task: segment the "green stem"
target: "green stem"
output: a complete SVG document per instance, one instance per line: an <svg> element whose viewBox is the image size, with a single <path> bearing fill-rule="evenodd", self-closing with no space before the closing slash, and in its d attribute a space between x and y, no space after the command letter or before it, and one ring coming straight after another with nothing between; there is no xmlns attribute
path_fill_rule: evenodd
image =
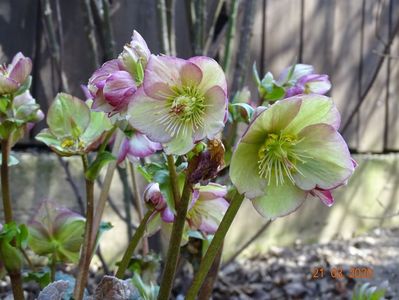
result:
<svg viewBox="0 0 399 300"><path fill-rule="evenodd" d="M50 271L51 278L51 282L54 282L55 281L56 265L56 256L55 252L52 256L51 260Z"/></svg>
<svg viewBox="0 0 399 300"><path fill-rule="evenodd" d="M186 179L186 181L183 190L181 200L177 208L177 213L172 229L171 237L169 242L169 246L167 254L166 264L163 272L161 284L158 297L158 300L164 300L169 298L172 288L177 267L178 259L180 255L180 249L184 227L185 226L186 218L187 211L191 197L192 191L191 183L190 185Z"/></svg>
<svg viewBox="0 0 399 300"><path fill-rule="evenodd" d="M9 175L9 170L8 163L10 152L10 148L9 139L7 138L1 141L2 160L1 169L1 185L3 202L4 214L5 223L9 223L13 221L13 214L12 210L10 190ZM10 276L13 294L15 300L23 300L24 298L22 283L22 278L20 270L8 270L9 277Z"/></svg>
<svg viewBox="0 0 399 300"><path fill-rule="evenodd" d="M132 181L132 185L134 194L134 198L137 209L138 215L141 221L144 217L143 207L143 203L139 190L139 186L137 180L135 168L134 163L128 161L129 169ZM143 255L147 255L149 250L148 242L148 238L147 237L143 237L142 241Z"/></svg>
<svg viewBox="0 0 399 300"><path fill-rule="evenodd" d="M98 202L97 200L96 210L93 221L93 230L91 236L91 245L95 245L98 230L100 226L102 216L108 196L112 181L115 169L117 165L116 161L114 161L110 163L109 162L106 173L103 182ZM120 148L124 135L122 131L118 130L116 134L115 141L112 150L112 154L116 157ZM90 253L93 253L94 249L91 249Z"/></svg>
<svg viewBox="0 0 399 300"><path fill-rule="evenodd" d="M5 223L9 223L13 221L13 215L11 201L9 181L9 170L8 163L10 151L9 146L9 139L3 139L1 143L2 149L2 155L1 176L1 180L2 192L4 212Z"/></svg>
<svg viewBox="0 0 399 300"><path fill-rule="evenodd" d="M84 238L82 248L81 257L79 263L79 272L76 281L74 292L74 300L82 300L89 273L89 269L91 258L92 251L91 242L91 238L93 226L94 202L94 182L90 180L86 179L86 199L87 203L86 216L86 221ZM86 173L88 166L88 160L86 155L82 155L82 160L84 168L84 173Z"/></svg>
<svg viewBox="0 0 399 300"><path fill-rule="evenodd" d="M167 160L170 177L172 187L172 191L174 200L175 207L178 207L180 200L180 193L179 189L178 178L175 164L173 155L167 155Z"/></svg>
<svg viewBox="0 0 399 300"><path fill-rule="evenodd" d="M228 209L225 214L217 230L207 251L202 260L198 271L186 295L185 300L194 300L198 293L217 255L227 233L243 201L244 197L236 192L236 193L231 202Z"/></svg>
<svg viewBox="0 0 399 300"><path fill-rule="evenodd" d="M228 29L226 37L226 44L225 48L224 57L223 68L226 74L228 74L230 68L231 62L231 54L232 44L235 34L235 30L237 17L239 1L237 0L232 0L231 3L231 7L229 19L228 24Z"/></svg>
<svg viewBox="0 0 399 300"><path fill-rule="evenodd" d="M145 231L147 223L149 219L153 212L153 210L148 210L141 222L139 226L131 239L129 244L120 263L117 271L115 276L118 278L122 279L127 268L129 264L130 259L134 252L137 246Z"/></svg>

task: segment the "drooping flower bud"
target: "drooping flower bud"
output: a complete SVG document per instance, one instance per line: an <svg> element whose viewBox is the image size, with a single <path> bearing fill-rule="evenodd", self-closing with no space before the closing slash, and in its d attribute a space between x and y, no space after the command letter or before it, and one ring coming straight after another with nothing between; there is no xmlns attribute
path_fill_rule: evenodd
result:
<svg viewBox="0 0 399 300"><path fill-rule="evenodd" d="M165 197L163 196L158 183L150 183L147 187L144 193L144 199L148 205L152 208L157 212L160 213L161 218L164 222L169 223L174 221L174 215L170 208L167 205L167 203Z"/></svg>
<svg viewBox="0 0 399 300"><path fill-rule="evenodd" d="M163 196L160 190L159 184L157 183L150 183L144 192L144 200L151 206L156 210L159 211L163 210L166 206L166 201Z"/></svg>

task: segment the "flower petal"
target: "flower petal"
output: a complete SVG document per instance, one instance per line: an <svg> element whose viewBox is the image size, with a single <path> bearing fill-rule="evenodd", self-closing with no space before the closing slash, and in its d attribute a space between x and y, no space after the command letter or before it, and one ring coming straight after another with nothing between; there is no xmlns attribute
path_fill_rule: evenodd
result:
<svg viewBox="0 0 399 300"><path fill-rule="evenodd" d="M331 98L325 96L312 94L313 95L305 95L297 96L283 100L281 101L289 101L292 99L302 99L302 104L300 109L298 113L294 119L289 124L284 130L286 132L292 134L298 134L301 130L307 126L314 124L323 123L328 124L332 126L337 130L340 124L340 115L333 102Z"/></svg>
<svg viewBox="0 0 399 300"><path fill-rule="evenodd" d="M10 66L9 75L10 78L21 84L25 81L31 72L32 68L32 62L30 58L23 56L23 54L19 52L14 57L12 62Z"/></svg>
<svg viewBox="0 0 399 300"><path fill-rule="evenodd" d="M109 75L113 73L121 70L120 66L120 62L116 59L114 59L104 63L100 68L96 70L90 78L89 81L89 88L90 90L90 85L95 85L98 89L102 89L104 87L105 81Z"/></svg>
<svg viewBox="0 0 399 300"><path fill-rule="evenodd" d="M162 100L173 95L172 87L181 85L180 72L183 66L188 63L185 60L169 56L159 56L151 55L145 71L144 82L143 84L145 92L148 96L155 99Z"/></svg>
<svg viewBox="0 0 399 300"><path fill-rule="evenodd" d="M13 92L17 90L19 86L18 82L10 78L6 77L0 75L0 94L5 94Z"/></svg>
<svg viewBox="0 0 399 300"><path fill-rule="evenodd" d="M258 197L252 200L252 203L255 209L264 217L268 219L273 219L287 215L293 212L303 203L307 196L308 192L302 190L295 186L289 182L286 184L281 185L277 185L273 182L267 187L266 192L263 196Z"/></svg>
<svg viewBox="0 0 399 300"><path fill-rule="evenodd" d="M253 144L259 144L264 142L266 138L268 133L274 133L278 132L282 130L288 126L292 120L294 120L301 108L302 100L298 97L294 97L296 98L291 98L282 100L277 102L261 113L258 116L249 127L247 131L242 138L242 142Z"/></svg>
<svg viewBox="0 0 399 300"><path fill-rule="evenodd" d="M137 157L143 158L148 156L154 153L158 150L162 150L162 146L158 143L153 142L151 141L143 134L136 132L129 141L129 154L134 156Z"/></svg>
<svg viewBox="0 0 399 300"><path fill-rule="evenodd" d="M267 181L259 177L258 163L256 158L258 157L259 146L252 144L248 144L241 142L233 154L230 167L230 177L232 182L235 186L239 192L241 194L245 193L245 196L250 199L263 195L267 184Z"/></svg>
<svg viewBox="0 0 399 300"><path fill-rule="evenodd" d="M223 70L217 62L213 59L208 57L202 56L196 56L198 57L193 57L188 60L197 65L202 71L203 75L201 83L198 88L203 91L206 91L216 85L221 87L227 96L227 86L226 77Z"/></svg>
<svg viewBox="0 0 399 300"><path fill-rule="evenodd" d="M209 139L213 139L217 133L218 133L223 129L224 125L224 118L226 111L227 106L226 103L226 95L222 88L218 86L214 86L205 93L205 105L206 105L204 113L204 128L203 132L204 136L200 137L196 136L196 140L202 139L205 135Z"/></svg>
<svg viewBox="0 0 399 300"><path fill-rule="evenodd" d="M298 134L299 138L303 138L302 142L296 145L296 150L310 157L303 162L298 162L296 165L299 171L294 174L295 183L301 188L305 190L311 190L317 187L324 189L331 189L345 182L351 176L354 171L354 167L347 145L341 136L332 126L325 124L315 124L307 127Z"/></svg>
<svg viewBox="0 0 399 300"><path fill-rule="evenodd" d="M325 205L329 207L333 205L334 201L334 200L333 196L330 190L324 190L316 188L317 189L313 189L310 193L311 195L319 198Z"/></svg>
<svg viewBox="0 0 399 300"><path fill-rule="evenodd" d="M172 140L167 143L166 142L163 146L164 150L167 155L173 154L176 155L183 155L190 151L194 146L195 145L193 139L193 133L191 127L187 126L184 126L182 130L179 131L178 135L173 137Z"/></svg>
<svg viewBox="0 0 399 300"><path fill-rule="evenodd" d="M133 101L129 103L128 113L130 116L129 121L132 126L138 130L143 133L151 140L155 142L164 143L169 142L172 138L170 134L165 130L165 125L160 123L161 117L169 113L167 108L165 106L163 101L159 101L151 98L147 96L142 88L140 88L135 92Z"/></svg>
<svg viewBox="0 0 399 300"><path fill-rule="evenodd" d="M278 78L277 83L280 85L287 84L285 83L293 84L300 78L303 76L314 73L314 69L313 66L304 64L296 64L295 67L294 71L289 81L290 82L287 82L289 73L292 67L292 66L285 68Z"/></svg>
<svg viewBox="0 0 399 300"><path fill-rule="evenodd" d="M205 186L200 186L199 190L201 198L207 200L217 198L221 198L227 195L227 190L226 186L221 185L216 183L212 183L212 182Z"/></svg>
<svg viewBox="0 0 399 300"><path fill-rule="evenodd" d="M129 73L125 71L117 71L107 77L104 87L103 92L106 101L114 107L122 108L128 105L129 101L132 99L131 97L137 89L135 83L135 82Z"/></svg>
<svg viewBox="0 0 399 300"><path fill-rule="evenodd" d="M186 86L194 86L199 85L202 79L203 75L201 70L198 66L193 63L187 62L187 63L183 65L180 71L181 81L182 79L182 84Z"/></svg>

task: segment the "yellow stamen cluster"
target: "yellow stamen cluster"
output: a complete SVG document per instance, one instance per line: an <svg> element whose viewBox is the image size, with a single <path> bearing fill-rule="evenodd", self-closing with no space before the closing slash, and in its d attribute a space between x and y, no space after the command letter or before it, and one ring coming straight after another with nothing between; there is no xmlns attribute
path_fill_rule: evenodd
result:
<svg viewBox="0 0 399 300"><path fill-rule="evenodd" d="M194 131L204 126L204 117L206 104L205 103L205 98L196 86L186 86L182 87L172 87L173 95L169 96L166 102L168 113L160 118L160 122L166 126L166 130L173 136L178 135L183 129L183 133L189 126Z"/></svg>
<svg viewBox="0 0 399 300"><path fill-rule="evenodd" d="M303 140L293 135L281 133L279 134L269 133L264 143L260 148L258 152L258 162L259 176L268 180L269 185L273 179L277 185L284 184L286 178L287 178L294 183L293 173L300 172L296 165L298 162L305 163L305 158L311 158L295 147Z"/></svg>

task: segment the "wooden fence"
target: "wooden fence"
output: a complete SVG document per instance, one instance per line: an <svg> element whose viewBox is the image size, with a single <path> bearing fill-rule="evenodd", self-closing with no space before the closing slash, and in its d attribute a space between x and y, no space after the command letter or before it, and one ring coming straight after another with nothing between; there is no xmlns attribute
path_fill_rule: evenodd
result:
<svg viewBox="0 0 399 300"><path fill-rule="evenodd" d="M277 74L297 57L300 62L312 64L319 73L329 74L333 83L332 95L342 114L342 130L353 151L364 152L387 152L399 150L399 63L399 43L398 39L399 23L399 0L241 0L235 30L236 35L247 35L247 45L242 44L243 39L236 39L232 52L247 48L250 54L248 62L244 67L248 85L255 92L251 75L251 67L254 60L263 72L269 70ZM98 64L107 58L118 53L130 38L133 29L138 30L144 37L153 53L159 53L161 48L157 7L160 1L154 0L62 0L0 0L0 61L9 61L18 50L33 58L34 63L32 92L45 111L57 91L66 89L77 96L83 96L79 86L85 83ZM190 33L187 19L186 0L176 0L175 9L176 48L178 56L187 57L192 55L189 39ZM92 35L92 40L88 39L91 23L96 17L87 14L86 6L94 3L110 3L109 10L101 11L110 15L110 24L102 24L101 37ZM230 0L223 4L220 16L216 23L216 32L220 34L213 39L213 46L221 39L220 47L210 52L218 58L223 54L223 39L230 10ZM246 7L254 5L252 38L251 33L243 23ZM216 10L219 0L192 0L206 4L204 15L212 16ZM98 46L98 54L91 51L93 44ZM208 20L206 34L212 24ZM31 136L45 125L41 124ZM28 140L25 144L30 146L33 140ZM241 63L233 60L235 67Z"/></svg>

